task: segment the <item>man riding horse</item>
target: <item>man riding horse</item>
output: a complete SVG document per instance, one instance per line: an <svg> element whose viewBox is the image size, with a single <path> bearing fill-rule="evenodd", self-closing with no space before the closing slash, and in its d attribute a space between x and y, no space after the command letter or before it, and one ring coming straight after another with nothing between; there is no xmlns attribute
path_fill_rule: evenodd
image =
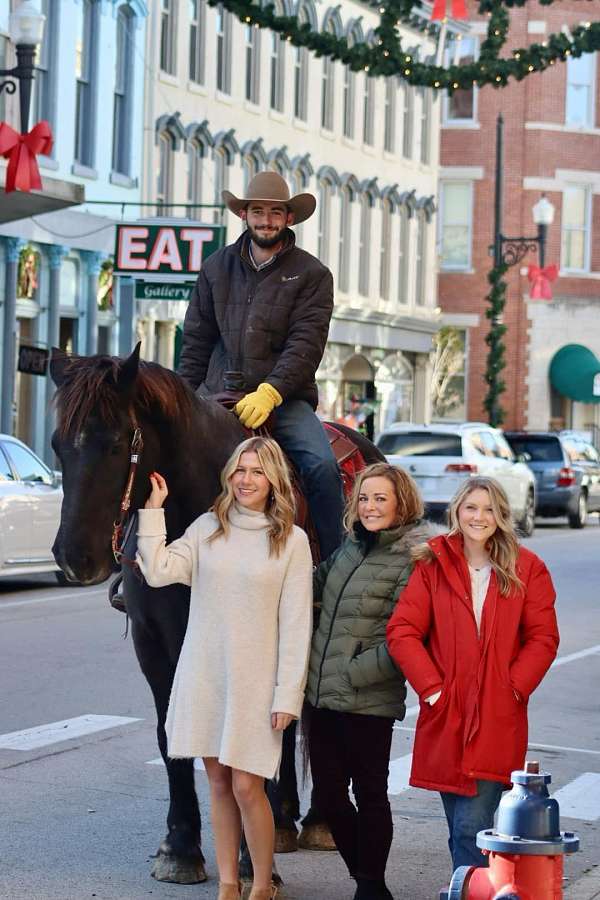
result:
<svg viewBox="0 0 600 900"><path fill-rule="evenodd" d="M245 222L246 228L238 240L213 254L202 266L185 318L179 372L202 396L223 392L225 371L237 371L243 374L245 395L234 408L242 424L251 429L259 428L276 408L272 434L292 460L301 476L323 560L340 545L343 504L342 480L327 437L315 413L318 398L315 374L324 352L333 306L333 280L331 272L317 258L296 246L291 225L307 220L316 208L316 197L306 192L291 197L285 180L275 172L261 172L250 181L244 198L238 198L228 191L221 193L228 208Z"/></svg>

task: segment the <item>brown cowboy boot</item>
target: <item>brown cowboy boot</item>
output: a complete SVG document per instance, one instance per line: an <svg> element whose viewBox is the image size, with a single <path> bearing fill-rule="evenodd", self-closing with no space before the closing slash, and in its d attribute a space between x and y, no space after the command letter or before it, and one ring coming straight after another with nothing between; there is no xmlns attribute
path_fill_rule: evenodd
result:
<svg viewBox="0 0 600 900"><path fill-rule="evenodd" d="M220 882L219 887L218 900L240 900L241 894L241 886L239 884L229 884Z"/></svg>

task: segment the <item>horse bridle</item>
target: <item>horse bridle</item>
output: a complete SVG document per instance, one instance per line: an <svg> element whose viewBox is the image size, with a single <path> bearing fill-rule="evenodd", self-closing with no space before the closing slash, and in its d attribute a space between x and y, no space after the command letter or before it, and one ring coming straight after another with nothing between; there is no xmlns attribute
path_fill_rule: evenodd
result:
<svg viewBox="0 0 600 900"><path fill-rule="evenodd" d="M119 518L114 521L111 542L113 556L117 564L124 562L134 562L125 558L123 554L124 536L123 538L124 527L130 507L132 490L141 454L144 445L142 432L133 413L132 416L134 430L130 447L130 463L128 475L123 495L120 503Z"/></svg>

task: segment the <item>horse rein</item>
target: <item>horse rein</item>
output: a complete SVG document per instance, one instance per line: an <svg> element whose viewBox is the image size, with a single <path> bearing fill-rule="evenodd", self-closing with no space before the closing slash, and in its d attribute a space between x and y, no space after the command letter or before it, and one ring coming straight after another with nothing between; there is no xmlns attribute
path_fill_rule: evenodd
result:
<svg viewBox="0 0 600 900"><path fill-rule="evenodd" d="M132 415L134 429L130 449L130 465L126 484L120 505L119 518L114 521L111 542L112 550L115 561L119 565L125 562L136 565L134 561L126 558L123 553L123 548L127 535L123 534L131 503L131 495L140 458L144 445L142 432L134 415Z"/></svg>

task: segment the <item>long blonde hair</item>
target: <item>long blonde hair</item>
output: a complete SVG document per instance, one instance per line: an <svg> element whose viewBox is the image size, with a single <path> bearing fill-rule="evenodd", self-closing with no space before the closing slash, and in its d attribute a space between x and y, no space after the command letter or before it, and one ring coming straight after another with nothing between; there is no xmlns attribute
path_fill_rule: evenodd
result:
<svg viewBox="0 0 600 900"><path fill-rule="evenodd" d="M496 574L501 594L506 596L513 590L519 590L524 587L517 574L516 568L519 551L519 544L507 496L503 488L495 479L484 476L477 476L467 479L451 500L448 512L450 528L449 535L461 534L458 516L459 508L473 491L480 489L485 490L488 494L493 515L497 526L496 530L487 543L486 548L489 554L491 564Z"/></svg>
<svg viewBox="0 0 600 900"><path fill-rule="evenodd" d="M359 519L358 508L359 497L364 483L369 477L385 477L393 486L397 502L397 520L396 525L403 525L421 518L424 511L423 503L416 484L412 478L402 469L383 462L378 462L368 466L359 473L354 483L353 489L345 510L343 524L347 532L351 532L354 526Z"/></svg>
<svg viewBox="0 0 600 900"><path fill-rule="evenodd" d="M238 466L242 455L248 452L255 452L261 467L271 486L265 513L271 524L268 534L270 555L279 556L293 528L295 515L295 499L288 465L278 444L270 438L255 436L242 442L235 450L223 468L221 475L222 490L211 508L218 521L218 526L206 540L210 543L221 536L228 537L230 530L228 514L235 501L232 483L232 477Z"/></svg>

